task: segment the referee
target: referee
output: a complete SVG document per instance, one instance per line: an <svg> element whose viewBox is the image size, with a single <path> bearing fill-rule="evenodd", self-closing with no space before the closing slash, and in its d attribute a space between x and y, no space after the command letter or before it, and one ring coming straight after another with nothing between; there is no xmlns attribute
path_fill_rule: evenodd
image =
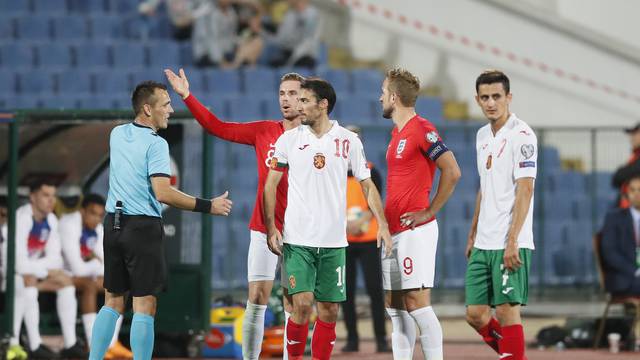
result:
<svg viewBox="0 0 640 360"><path fill-rule="evenodd" d="M169 116L173 111L166 86L152 81L146 81L137 85L132 96L132 105L136 116L133 122L115 127L110 134L110 163L109 188L104 225L105 304L99 312L95 321L91 338L90 359L102 359L111 341L117 319L124 310L126 292L132 296L134 313L130 333L130 345L136 360L151 359L154 340L154 316L156 312L156 295L165 289L167 278L167 268L164 251L164 234L161 216L162 203L182 209L227 216L231 209L232 202L227 198L228 192L211 200L195 198L181 192L170 185L171 170L168 143L156 134L157 130L167 128Z"/></svg>

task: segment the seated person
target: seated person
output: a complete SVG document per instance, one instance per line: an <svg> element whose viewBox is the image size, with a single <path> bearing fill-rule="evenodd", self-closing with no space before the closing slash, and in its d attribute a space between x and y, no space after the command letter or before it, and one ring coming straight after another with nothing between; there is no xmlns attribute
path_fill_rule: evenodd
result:
<svg viewBox="0 0 640 360"><path fill-rule="evenodd" d="M627 209L617 208L608 213L604 223L600 248L603 269L605 276L604 282L606 290L613 295L633 295L640 296L640 176L636 175L629 180L627 190L627 195L630 205Z"/></svg>
<svg viewBox="0 0 640 360"><path fill-rule="evenodd" d="M81 316L87 340L87 344L91 344L91 334L97 311L97 295L104 292L103 283L104 268L103 239L104 232L102 222L105 215L105 200L102 196L95 194L89 194L83 198L80 210L63 216L59 222L59 231L66 271L72 275L73 284L81 295L80 304ZM122 314L116 323L116 328L111 345L106 355L107 358L133 358L133 354L118 341L118 335L122 320Z"/></svg>
<svg viewBox="0 0 640 360"><path fill-rule="evenodd" d="M40 312L38 300L38 292L57 292L56 306L64 340L64 347L60 355L67 358L87 358L87 353L77 341L75 327L77 312L77 303L72 278L63 271L63 261L58 230L58 221L53 212L56 200L56 189L55 185L45 180L40 180L30 186L30 202L16 210L16 273L22 277L24 282L24 320L29 340L30 358L54 358L58 355L43 344L39 329Z"/></svg>

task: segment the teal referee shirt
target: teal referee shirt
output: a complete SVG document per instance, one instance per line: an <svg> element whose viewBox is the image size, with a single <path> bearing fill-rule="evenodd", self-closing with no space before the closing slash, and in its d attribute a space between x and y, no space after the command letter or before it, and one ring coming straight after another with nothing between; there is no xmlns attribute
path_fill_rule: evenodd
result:
<svg viewBox="0 0 640 360"><path fill-rule="evenodd" d="M160 176L171 177L170 159L168 143L151 128L133 122L115 127L111 132L110 139L110 162L109 189L105 211L114 213L116 201L123 201L123 213L129 215L143 215L157 217L161 217L162 207L161 203L156 200L151 184L151 177Z"/></svg>

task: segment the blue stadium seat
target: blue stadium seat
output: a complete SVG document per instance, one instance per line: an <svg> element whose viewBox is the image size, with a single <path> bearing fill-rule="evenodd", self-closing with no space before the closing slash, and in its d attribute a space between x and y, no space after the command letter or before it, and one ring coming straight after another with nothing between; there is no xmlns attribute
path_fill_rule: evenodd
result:
<svg viewBox="0 0 640 360"><path fill-rule="evenodd" d="M351 123L361 125L375 124L378 119L381 116L376 107L377 103L370 97L354 96L356 95L348 97L348 106L342 108L341 120L345 125Z"/></svg>
<svg viewBox="0 0 640 360"><path fill-rule="evenodd" d="M109 11L118 14L126 15L137 14L138 2L134 1L126 0L107 0L107 6Z"/></svg>
<svg viewBox="0 0 640 360"><path fill-rule="evenodd" d="M132 91L130 77L128 73L119 69L117 70L107 72L103 71L98 71L94 73L95 91L99 94L105 94L123 93Z"/></svg>
<svg viewBox="0 0 640 360"><path fill-rule="evenodd" d="M149 44L148 49L150 66L154 67L171 68L175 73L182 65L180 53L180 47L178 43L171 41L157 41Z"/></svg>
<svg viewBox="0 0 640 360"><path fill-rule="evenodd" d="M446 221L455 221L468 220L470 216L469 217L469 212L465 203L461 200L455 199L450 198L445 205L441 214L445 217Z"/></svg>
<svg viewBox="0 0 640 360"><path fill-rule="evenodd" d="M83 17L70 15L68 16L60 17L53 19L53 29L54 37L58 40L81 40L87 38L89 34L87 20Z"/></svg>
<svg viewBox="0 0 640 360"><path fill-rule="evenodd" d="M50 73L43 71L34 71L32 72L26 72L19 75L20 92L23 94L51 94L54 89L54 83L53 78Z"/></svg>
<svg viewBox="0 0 640 360"><path fill-rule="evenodd" d="M78 98L74 96L62 95L56 96L46 96L41 98L43 108L48 109L60 110L61 109L74 109L78 107Z"/></svg>
<svg viewBox="0 0 640 360"><path fill-rule="evenodd" d="M613 172L595 172L596 190L597 195L609 195L618 191L613 188L612 184Z"/></svg>
<svg viewBox="0 0 640 360"><path fill-rule="evenodd" d="M138 42L127 42L123 43L120 43L113 46L113 63L114 67L119 67L131 69L132 68L141 68L147 65L145 48ZM161 72L160 68L157 72Z"/></svg>
<svg viewBox="0 0 640 360"><path fill-rule="evenodd" d="M77 45L72 48L75 60L75 66L82 68L100 68L109 66L111 62L110 59L109 47L103 44L87 43Z"/></svg>
<svg viewBox="0 0 640 360"><path fill-rule="evenodd" d="M187 68L183 67L186 75L189 82L189 88L191 92L195 95L199 97L203 95L206 91L206 85L205 76L208 70L199 68ZM177 74L178 74L179 68L183 66L175 66L169 68Z"/></svg>
<svg viewBox="0 0 640 360"><path fill-rule="evenodd" d="M540 164L545 170L549 171L560 170L560 158L558 149L553 147L546 146L542 148L541 154L538 155L538 160Z"/></svg>
<svg viewBox="0 0 640 360"><path fill-rule="evenodd" d="M278 99L274 97L273 98L267 97L264 98L264 103L266 108L265 112L265 116L267 119L278 120L282 119L282 113L280 109L280 105Z"/></svg>
<svg viewBox="0 0 640 360"><path fill-rule="evenodd" d="M100 15L98 16L93 16L89 17L90 33L91 38L96 39L112 40L123 36L123 25L122 27L123 20L119 17L115 15Z"/></svg>
<svg viewBox="0 0 640 360"><path fill-rule="evenodd" d="M171 21L168 17L163 14L158 14L158 16L147 18L148 22L148 34L149 38L154 39L164 39L171 40L173 29L172 31Z"/></svg>
<svg viewBox="0 0 640 360"><path fill-rule="evenodd" d="M416 113L421 116L427 119L436 126L439 126L443 124L443 103L441 99L432 97L419 96L416 101Z"/></svg>
<svg viewBox="0 0 640 360"><path fill-rule="evenodd" d="M80 69L75 69L73 70L64 71L57 74L58 94L62 95L85 94L92 92L92 74L87 71L84 71Z"/></svg>
<svg viewBox="0 0 640 360"><path fill-rule="evenodd" d="M15 23L14 19L11 19L7 17L3 17L3 19L0 23L0 41L2 41L6 39L12 39L14 36L14 27Z"/></svg>
<svg viewBox="0 0 640 360"><path fill-rule="evenodd" d="M42 105L40 99L31 95L20 95L22 96L17 96L11 99L11 104L9 104L9 109L34 109L41 108Z"/></svg>
<svg viewBox="0 0 640 360"><path fill-rule="evenodd" d="M319 71L318 76L330 82L334 88L338 98L341 96L346 96L352 92L351 81L351 76L350 72L346 70L336 69L323 69L325 70Z"/></svg>
<svg viewBox="0 0 640 360"><path fill-rule="evenodd" d="M353 89L354 93L358 94L371 94L379 96L381 93L381 88L384 77L380 71L372 69L357 69L352 71L353 85Z"/></svg>
<svg viewBox="0 0 640 360"><path fill-rule="evenodd" d="M0 46L0 57L2 66L6 68L20 69L33 67L34 63L34 54L33 49L30 45L22 43L11 43Z"/></svg>
<svg viewBox="0 0 640 360"><path fill-rule="evenodd" d="M104 0L69 0L69 8L70 12L76 12L84 14L99 14L104 13L106 9Z"/></svg>
<svg viewBox="0 0 640 360"><path fill-rule="evenodd" d="M164 74L163 69L158 68L154 69L143 69L131 72L132 88L136 86L140 82L148 80L151 80L167 84L166 78Z"/></svg>
<svg viewBox="0 0 640 360"><path fill-rule="evenodd" d="M16 19L16 34L19 39L39 41L46 41L50 40L52 32L51 29L51 18L47 16L37 15L32 15L25 17L20 17Z"/></svg>
<svg viewBox="0 0 640 360"><path fill-rule="evenodd" d="M315 76L316 74L314 69L312 69L304 67L282 67L277 69L276 68L275 73L281 75L292 72L297 73L305 77Z"/></svg>
<svg viewBox="0 0 640 360"><path fill-rule="evenodd" d="M16 0L0 0L0 14L16 15L20 15L29 12L29 5L30 5L29 1L23 0L18 1Z"/></svg>
<svg viewBox="0 0 640 360"><path fill-rule="evenodd" d="M193 56L193 50L191 42L181 42L180 44L179 42L180 59L181 65L182 63L184 67L192 66L194 65Z"/></svg>
<svg viewBox="0 0 640 360"><path fill-rule="evenodd" d="M438 256L443 261L444 265L443 271L444 281L443 286L448 287L461 287L464 283L464 278L466 270L466 260L464 256L464 250L466 246L468 230L467 225L451 219L445 223L443 235L437 242L442 242L442 247L444 256Z"/></svg>
<svg viewBox="0 0 640 360"><path fill-rule="evenodd" d="M221 120L225 120L229 119L229 115L228 107L226 99L218 95L206 93L198 97L199 101ZM224 149L219 151L216 147L216 156L223 153Z"/></svg>
<svg viewBox="0 0 640 360"><path fill-rule="evenodd" d="M72 60L70 47L64 44L52 43L44 43L46 44L41 44L36 47L36 53L37 65L42 68L52 69L61 68L68 68L72 65Z"/></svg>
<svg viewBox="0 0 640 360"><path fill-rule="evenodd" d="M214 69L209 71L206 77L208 90L210 93L223 94L230 96L240 93L240 79L239 72L235 70L226 70Z"/></svg>
<svg viewBox="0 0 640 360"><path fill-rule="evenodd" d="M92 109L115 109L115 102L113 98L109 96L89 95L84 96L78 96L78 108L87 110Z"/></svg>
<svg viewBox="0 0 640 360"><path fill-rule="evenodd" d="M0 70L0 96L13 95L16 93L16 77L15 72L5 68Z"/></svg>
<svg viewBox="0 0 640 360"><path fill-rule="evenodd" d="M232 98L228 100L229 108L229 118L233 121L238 121L242 122L258 120L264 118L263 112L262 99L246 96L248 97Z"/></svg>
<svg viewBox="0 0 640 360"><path fill-rule="evenodd" d="M53 15L66 14L68 10L67 5L67 0L31 0L33 4L33 9L35 13L45 14L49 15Z"/></svg>
<svg viewBox="0 0 640 360"><path fill-rule="evenodd" d="M253 95L258 94L259 95L266 94L270 95L277 93L279 81L277 81L275 72L269 68L248 68L243 70L243 87L244 93Z"/></svg>

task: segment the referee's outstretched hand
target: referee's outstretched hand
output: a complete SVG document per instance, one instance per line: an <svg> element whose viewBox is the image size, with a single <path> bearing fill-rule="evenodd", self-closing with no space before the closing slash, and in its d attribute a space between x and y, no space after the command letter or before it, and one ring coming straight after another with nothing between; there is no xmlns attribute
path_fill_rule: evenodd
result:
<svg viewBox="0 0 640 360"><path fill-rule="evenodd" d="M211 214L215 215L228 216L231 211L232 205L232 201L228 197L229 193L230 192L226 191L221 195L212 199Z"/></svg>

